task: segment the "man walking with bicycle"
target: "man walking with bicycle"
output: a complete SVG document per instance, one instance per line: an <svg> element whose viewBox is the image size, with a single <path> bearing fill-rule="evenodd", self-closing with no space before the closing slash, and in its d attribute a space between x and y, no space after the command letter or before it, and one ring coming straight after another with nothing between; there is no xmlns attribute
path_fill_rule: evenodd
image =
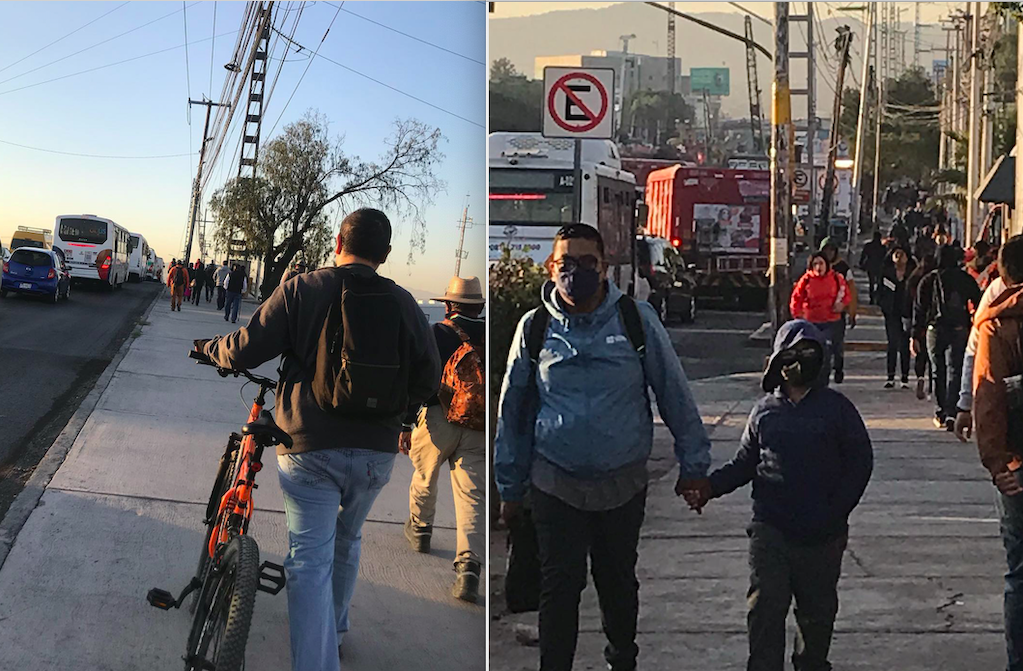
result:
<svg viewBox="0 0 1023 671"><path fill-rule="evenodd" d="M358 574L362 527L378 494L388 482L397 452L403 418L438 392L441 370L437 347L425 316L409 293L375 272L390 253L391 224L383 212L363 207L343 220L337 242L336 267L304 273L278 287L253 315L246 327L203 346L208 358L224 368L248 370L284 354L281 382L275 403L276 423L293 438L293 449L278 447L278 470L285 501L290 545L285 560L290 621L292 666L295 671L335 671L339 669L340 643L350 626L348 613Z"/></svg>

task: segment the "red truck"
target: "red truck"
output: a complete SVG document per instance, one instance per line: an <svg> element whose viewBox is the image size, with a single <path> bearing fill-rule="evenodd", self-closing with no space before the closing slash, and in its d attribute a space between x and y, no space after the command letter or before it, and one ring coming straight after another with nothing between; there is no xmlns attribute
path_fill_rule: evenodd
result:
<svg viewBox="0 0 1023 671"><path fill-rule="evenodd" d="M770 171L675 166L650 172L646 180L645 199L648 209L646 229L648 235L665 238L680 252L687 263L694 265L697 278L697 297L702 301L742 307L761 307L766 303L769 271Z"/></svg>

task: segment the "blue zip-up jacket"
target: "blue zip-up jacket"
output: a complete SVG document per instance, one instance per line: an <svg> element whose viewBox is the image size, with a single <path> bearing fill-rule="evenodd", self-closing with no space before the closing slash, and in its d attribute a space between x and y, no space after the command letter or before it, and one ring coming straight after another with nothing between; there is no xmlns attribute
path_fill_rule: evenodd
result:
<svg viewBox="0 0 1023 671"><path fill-rule="evenodd" d="M793 320L783 325L776 336L774 351L764 379L765 390L772 389L752 409L736 456L709 476L713 497L719 497L753 481L753 520L773 526L793 541L811 544L825 542L848 532L848 517L859 501L871 477L873 462L871 442L862 418L853 404L841 393L827 387L814 387L796 404L775 386L779 383L777 355L803 339L812 339L824 347L825 338L817 328L804 320Z"/></svg>
<svg viewBox="0 0 1023 671"><path fill-rule="evenodd" d="M593 313L569 314L559 305L554 284L548 280L542 290L542 307L552 315L535 374L535 389L529 380L534 371L525 342L536 309L523 316L514 336L501 394L493 470L499 491L504 501L520 501L527 489L535 452L575 478L595 480L617 469L646 461L652 449L653 425L647 385L654 390L661 416L675 438L675 452L684 478L701 478L710 466L710 443L681 365L667 333L649 303L637 302L645 333L645 377L640 358L627 336L616 305L623 293L609 280L606 299Z"/></svg>

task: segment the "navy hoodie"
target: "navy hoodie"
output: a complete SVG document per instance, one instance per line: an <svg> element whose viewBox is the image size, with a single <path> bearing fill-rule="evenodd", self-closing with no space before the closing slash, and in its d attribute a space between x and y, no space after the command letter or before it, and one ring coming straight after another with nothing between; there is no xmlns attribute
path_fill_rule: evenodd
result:
<svg viewBox="0 0 1023 671"><path fill-rule="evenodd" d="M778 354L803 340L812 340L824 347L825 338L817 328L803 320L793 320L781 326L775 340L774 350L762 383L767 394L752 408L736 457L709 475L713 496L719 497L753 481L753 521L767 524L779 530L792 542L802 544L825 543L848 532L848 517L859 501L870 478L873 462L871 442L862 418L851 401L839 392L827 387L814 387L797 403L793 403L779 388Z"/></svg>

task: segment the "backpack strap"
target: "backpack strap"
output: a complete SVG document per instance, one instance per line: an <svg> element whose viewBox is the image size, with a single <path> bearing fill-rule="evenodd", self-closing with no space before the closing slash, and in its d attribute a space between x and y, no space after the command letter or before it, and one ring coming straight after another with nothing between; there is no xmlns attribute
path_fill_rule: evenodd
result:
<svg viewBox="0 0 1023 671"><path fill-rule="evenodd" d="M470 339L467 333L451 319L445 318L441 323L452 329L462 342L470 345L471 347Z"/></svg>
<svg viewBox="0 0 1023 671"><path fill-rule="evenodd" d="M639 356L642 363L645 358L645 334L642 322L635 299L626 295L622 295L617 304L618 311L628 338L634 349Z"/></svg>
<svg viewBox="0 0 1023 671"><path fill-rule="evenodd" d="M534 313L526 339L527 351L535 373L535 370L538 364L539 356L546 338L546 334L550 321L550 314L546 308L541 305Z"/></svg>

